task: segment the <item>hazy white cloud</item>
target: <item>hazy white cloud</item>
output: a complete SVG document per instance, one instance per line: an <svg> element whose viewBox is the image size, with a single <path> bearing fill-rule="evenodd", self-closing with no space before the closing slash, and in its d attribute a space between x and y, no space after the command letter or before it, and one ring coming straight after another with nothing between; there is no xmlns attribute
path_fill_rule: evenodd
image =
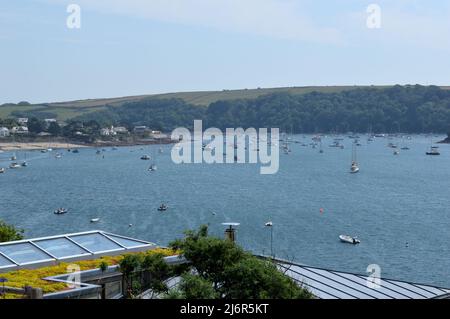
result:
<svg viewBox="0 0 450 319"><path fill-rule="evenodd" d="M329 26L318 26L309 18L307 13L301 6L302 1L294 0L94 0L72 0L64 3L77 3L83 8L108 13L133 16L172 23L213 28L218 30L288 39L293 39L319 43L341 43L342 35L335 29ZM62 4L61 1L53 0L44 1Z"/></svg>
<svg viewBox="0 0 450 319"><path fill-rule="evenodd" d="M366 40L383 45L383 48L390 47L417 48L443 50L450 50L450 12L450 7L447 3L432 9L426 7L427 2L418 0L414 1L413 0L407 1L400 0L395 3L389 3L385 1L380 1L382 24L381 29L367 29L365 22L368 15L363 11L356 11L349 13L343 15L340 25L340 29L345 35L347 41L356 44L360 43L364 44Z"/></svg>
<svg viewBox="0 0 450 319"><path fill-rule="evenodd" d="M205 27L223 31L265 36L316 43L347 45L365 45L367 41L375 41L381 45L389 45L411 46L424 49L429 48L450 50L450 3L435 3L431 6L428 0L377 0L366 2L356 0L348 1L345 6L341 1L321 0L171 0L36 0L58 4L78 3L85 10L93 10L107 14L124 15L184 25ZM380 4L382 11L382 29L371 30L366 27L367 14L366 9L370 3Z"/></svg>

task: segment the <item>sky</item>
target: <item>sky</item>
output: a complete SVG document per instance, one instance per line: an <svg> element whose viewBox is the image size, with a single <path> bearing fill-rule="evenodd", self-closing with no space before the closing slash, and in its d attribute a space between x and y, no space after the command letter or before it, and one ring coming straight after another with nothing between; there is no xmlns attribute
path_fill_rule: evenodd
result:
<svg viewBox="0 0 450 319"><path fill-rule="evenodd" d="M0 0L0 103L26 101L37 103L170 92L272 87L324 85L384 85L397 84L450 85L450 0L383 0L167 0ZM80 28L68 28L67 21L72 12L67 12L69 4L76 4L80 9ZM368 27L368 20L379 22L379 28ZM367 9L371 4L375 5L379 13Z"/></svg>

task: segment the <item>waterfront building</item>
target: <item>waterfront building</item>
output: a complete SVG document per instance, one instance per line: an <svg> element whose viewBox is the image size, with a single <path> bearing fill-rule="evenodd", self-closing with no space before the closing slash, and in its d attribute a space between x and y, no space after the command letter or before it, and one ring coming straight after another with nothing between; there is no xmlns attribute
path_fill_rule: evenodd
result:
<svg viewBox="0 0 450 319"><path fill-rule="evenodd" d="M123 127L112 127L112 130L117 134L128 134L129 132L127 128Z"/></svg>
<svg viewBox="0 0 450 319"><path fill-rule="evenodd" d="M148 131L148 127L146 126L135 126L133 130L134 133L137 134L143 134L147 132Z"/></svg>
<svg viewBox="0 0 450 319"><path fill-rule="evenodd" d="M0 138L3 137L8 137L10 134L10 132L8 128L4 127L0 127Z"/></svg>
<svg viewBox="0 0 450 319"><path fill-rule="evenodd" d="M18 124L22 126L27 126L28 122L28 118L18 118L17 121Z"/></svg>
<svg viewBox="0 0 450 319"><path fill-rule="evenodd" d="M25 135L29 133L28 128L29 127L23 126L19 126L17 127L13 127L10 132L12 134L16 134Z"/></svg>

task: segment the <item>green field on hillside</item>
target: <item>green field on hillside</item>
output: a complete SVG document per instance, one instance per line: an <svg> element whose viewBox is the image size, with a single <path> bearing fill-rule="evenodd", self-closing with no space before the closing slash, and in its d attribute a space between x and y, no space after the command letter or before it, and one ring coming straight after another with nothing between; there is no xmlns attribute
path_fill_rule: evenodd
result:
<svg viewBox="0 0 450 319"><path fill-rule="evenodd" d="M42 112L55 114L59 120L65 120L89 113L105 109L106 105L120 106L128 102L138 101L147 98L163 99L170 98L178 98L183 100L187 103L196 105L207 106L211 103L220 100L247 99L252 99L264 95L273 93L286 92L295 95L304 94L316 91L316 92L327 93L339 92L364 87L362 86L312 86L308 87L295 87L273 88L244 89L236 90L208 91L186 92L146 95L113 98L81 100L75 101L20 106L16 105L6 105L0 106L0 118L13 117L12 112ZM376 88L385 88L389 86L376 86ZM449 87L441 87L444 89L449 89Z"/></svg>

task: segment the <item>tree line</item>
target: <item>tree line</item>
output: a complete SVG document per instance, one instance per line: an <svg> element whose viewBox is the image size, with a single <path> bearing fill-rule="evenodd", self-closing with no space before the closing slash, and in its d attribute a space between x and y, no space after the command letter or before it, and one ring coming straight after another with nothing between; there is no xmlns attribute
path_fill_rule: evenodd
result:
<svg viewBox="0 0 450 319"><path fill-rule="evenodd" d="M207 107L190 104L180 99L145 99L140 101L126 103L120 106L109 106L106 110L83 115L78 120L94 120L105 125L145 125L159 130L170 131L177 127L192 127L194 119L202 119L206 127L217 127L223 129L229 127L278 127L284 131L298 133L315 133L371 132L396 133L400 132L413 133L426 133L430 132L443 133L450 131L450 90L445 90L435 86L397 86L387 88L361 88L333 93L314 92L302 95L294 95L287 93L277 93L266 95L253 99L222 100L212 103Z"/></svg>

